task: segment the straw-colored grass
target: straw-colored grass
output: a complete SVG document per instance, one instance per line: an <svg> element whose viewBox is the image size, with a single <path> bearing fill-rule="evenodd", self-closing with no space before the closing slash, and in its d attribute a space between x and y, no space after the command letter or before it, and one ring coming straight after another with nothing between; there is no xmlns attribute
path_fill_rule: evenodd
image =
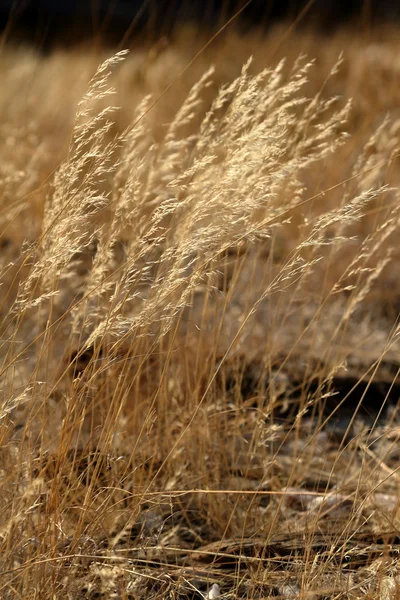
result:
<svg viewBox="0 0 400 600"><path fill-rule="evenodd" d="M329 39L276 28L264 38L227 33L203 49L206 40L188 28L150 48L136 47L107 58L97 51L56 51L46 56L6 46L0 56L2 84L0 99L1 280L0 335L1 410L0 415L0 597L5 599L184 598L218 597L231 598L396 598L400 584L397 574L399 512L397 403L399 358L399 189L399 32L388 29L362 37L344 31Z"/></svg>

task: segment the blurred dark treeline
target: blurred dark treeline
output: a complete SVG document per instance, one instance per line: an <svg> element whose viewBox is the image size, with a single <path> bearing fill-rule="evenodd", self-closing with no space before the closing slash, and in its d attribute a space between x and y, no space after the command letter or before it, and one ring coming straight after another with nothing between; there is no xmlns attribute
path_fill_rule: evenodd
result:
<svg viewBox="0 0 400 600"><path fill-rule="evenodd" d="M57 44L77 42L96 36L113 43L123 39L128 42L130 37L141 34L149 38L170 33L178 23L191 22L214 29L220 27L236 14L234 25L246 29L256 26L266 29L273 23L279 20L296 21L302 26L314 25L328 32L343 24L352 23L356 25L370 27L377 23L400 18L400 0L203 0L0 0L0 28L7 39L18 38L29 39L44 48Z"/></svg>

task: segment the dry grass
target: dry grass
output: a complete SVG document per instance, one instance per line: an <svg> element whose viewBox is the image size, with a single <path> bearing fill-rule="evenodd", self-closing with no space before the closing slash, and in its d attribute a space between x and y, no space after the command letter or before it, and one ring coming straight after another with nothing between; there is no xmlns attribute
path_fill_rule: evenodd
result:
<svg viewBox="0 0 400 600"><path fill-rule="evenodd" d="M1 392L0 598L200 598L216 583L224 598L397 598L398 592L399 509L397 400L399 391L399 150L399 45L397 31L377 31L367 39L343 31L329 41L276 29L265 40L229 34L217 40L192 60L205 41L188 29L150 48L133 48L105 60L98 52L55 52L45 57L6 47L0 57L2 88L0 98L1 272L0 353Z"/></svg>

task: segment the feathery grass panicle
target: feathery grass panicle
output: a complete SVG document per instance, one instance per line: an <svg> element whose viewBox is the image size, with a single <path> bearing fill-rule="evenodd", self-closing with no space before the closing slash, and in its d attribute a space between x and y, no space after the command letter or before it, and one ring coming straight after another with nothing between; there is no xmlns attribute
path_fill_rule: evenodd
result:
<svg viewBox="0 0 400 600"><path fill-rule="evenodd" d="M112 331L113 326L134 332L138 327L146 329L152 322L163 324L161 330L164 334L171 326L173 319L190 300L192 292L202 281L205 273L211 274L210 267L220 254L236 243L268 236L271 219L269 205L274 203L274 181L290 178L290 173L301 170L334 149L337 143L335 126L340 122L344 124L348 108L343 109L329 119L323 131L316 127L314 139L310 122L309 146L304 146L302 124L293 113L298 105L308 102L305 98L297 99L296 95L305 83L309 65L294 73L289 83L281 84L282 63L273 71L267 70L251 79L248 75L249 62L236 83L236 90L226 113L213 115L217 125L213 125L208 114L204 120L218 131L226 146L223 150L218 138L201 147L199 135L194 133L184 142L173 140L178 126L171 124L148 175L149 187L152 191L154 209L150 214L143 245L128 259L131 264L126 292L119 288L118 297L123 299L115 309L108 310L104 321L89 338L88 345L92 345L97 337ZM185 122L197 107L199 90L208 82L211 72L207 72L199 84L194 87L177 116L176 122ZM159 254L156 272L142 303L138 297L136 285L146 283L149 261L141 261L145 253L150 257L157 250ZM131 298L139 307L132 321L120 315L120 311ZM171 144L178 148L183 147L183 160L175 160L176 153ZM215 101L219 106L227 92L224 88ZM263 219L255 219L256 212L262 210L267 214ZM133 275L136 264L143 264L142 270ZM204 125L200 125L201 136L207 135ZM300 144L294 152L293 145L297 138ZM276 216L273 212L272 219L276 224ZM293 152L293 159L286 157ZM218 213L218 222L213 218Z"/></svg>

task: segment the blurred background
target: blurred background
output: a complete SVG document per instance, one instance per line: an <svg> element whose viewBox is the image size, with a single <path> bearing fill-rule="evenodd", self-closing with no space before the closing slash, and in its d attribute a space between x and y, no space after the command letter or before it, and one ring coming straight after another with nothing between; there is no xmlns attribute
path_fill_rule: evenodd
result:
<svg viewBox="0 0 400 600"><path fill-rule="evenodd" d="M270 25L282 20L295 22L304 26L315 25L328 33L343 24L350 24L365 28L384 22L400 18L400 3L396 0L269 0L0 0L0 25L4 39L29 40L44 49L60 44L82 42L95 37L105 43L116 44L123 38L126 44L138 35L149 37L167 34L177 25L191 23L216 30L234 16L236 26L245 30L254 27L267 29Z"/></svg>

